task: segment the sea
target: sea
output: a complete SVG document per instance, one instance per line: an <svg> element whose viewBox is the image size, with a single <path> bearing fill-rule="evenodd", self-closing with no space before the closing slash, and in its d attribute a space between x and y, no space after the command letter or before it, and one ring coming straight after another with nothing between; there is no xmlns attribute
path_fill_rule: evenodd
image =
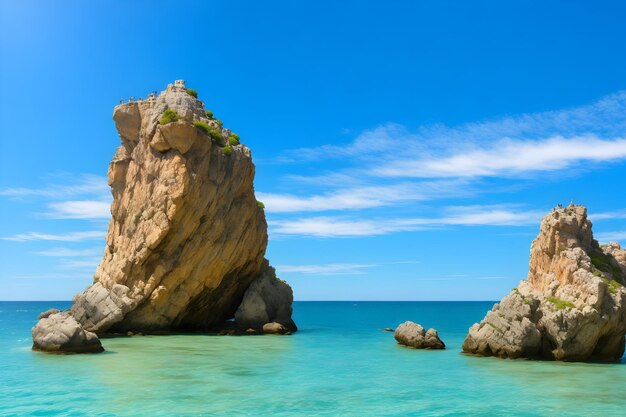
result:
<svg viewBox="0 0 626 417"><path fill-rule="evenodd" d="M223 336L199 334L123 337L102 340L106 353L91 355L51 355L31 351L31 330L38 313L52 307L68 309L70 302L0 302L0 415L5 416L626 416L626 358L617 363L570 363L473 357L461 353L461 345L469 327L481 319L494 302L294 302L294 318L301 330L290 336ZM447 348L441 351L415 350L397 345L391 333L382 330L386 327L393 328L407 319L437 329Z"/></svg>

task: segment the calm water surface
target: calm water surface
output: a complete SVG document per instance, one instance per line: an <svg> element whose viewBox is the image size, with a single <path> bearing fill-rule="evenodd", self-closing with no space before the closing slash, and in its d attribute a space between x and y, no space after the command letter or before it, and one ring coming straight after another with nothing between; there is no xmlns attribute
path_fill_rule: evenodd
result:
<svg viewBox="0 0 626 417"><path fill-rule="evenodd" d="M175 415L326 416L416 416L420 415L549 416L626 416L626 359L617 364L588 364L505 360L469 357L458 353L469 326L483 317L492 302L295 302L294 317L301 331L291 337L265 336L244 337L195 335L134 337L102 340L107 352L99 355L48 355L31 352L30 330L39 312L51 307L68 308L68 302L0 302L0 415L171 416ZM394 327L407 319L437 328L448 349L444 351L418 351L396 346L392 334L380 330L385 327Z"/></svg>

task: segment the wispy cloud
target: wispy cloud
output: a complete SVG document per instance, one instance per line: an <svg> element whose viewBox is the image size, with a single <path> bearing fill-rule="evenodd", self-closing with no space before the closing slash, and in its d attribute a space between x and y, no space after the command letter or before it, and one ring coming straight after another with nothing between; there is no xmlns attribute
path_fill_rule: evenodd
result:
<svg viewBox="0 0 626 417"><path fill-rule="evenodd" d="M605 97L591 104L568 109L503 117L455 126L431 125L411 129L398 124L388 123L362 132L351 142L290 150L281 156L282 161L298 162L334 160L332 169L309 175L286 175L282 181L295 183L299 193L259 192L258 196L265 204L268 213L296 213L385 208L448 198L462 199L488 193L494 194L531 185L529 181L550 174L555 178L626 161L626 90ZM394 215L388 214L384 219L317 217L298 219L275 218L273 222L275 231L287 234L309 233L324 235L361 235L382 234L454 223L455 218L439 219L406 218L406 213ZM592 219L625 218L626 213L597 213Z"/></svg>
<svg viewBox="0 0 626 417"><path fill-rule="evenodd" d="M442 156L392 160L374 169L374 174L393 177L442 178L471 177L513 177L529 173L564 170L584 162L608 162L626 159L626 139L610 139L604 140L594 136L585 136L572 138L554 137L538 140L522 140L504 139L492 144L474 149L468 149L458 152L451 150L449 155Z"/></svg>
<svg viewBox="0 0 626 417"><path fill-rule="evenodd" d="M76 201L67 201L51 203L47 206L52 210L45 214L48 217L59 219L110 219L110 201L82 200L78 200Z"/></svg>
<svg viewBox="0 0 626 417"><path fill-rule="evenodd" d="M104 239L106 231L93 230L93 231L72 232L61 234L51 234L35 232L25 233L0 238L0 239L4 240L20 242L35 241L46 241L69 242L76 242L90 240Z"/></svg>
<svg viewBox="0 0 626 417"><path fill-rule="evenodd" d="M70 269L74 270L79 269L87 269L94 270L98 265L100 261L100 257L90 257L92 258L78 259L65 259L60 262L60 267L64 269Z"/></svg>
<svg viewBox="0 0 626 417"><path fill-rule="evenodd" d="M41 274L35 273L30 274L12 275L10 277L17 280L42 279L45 280L55 280L72 279L70 280L82 279L87 280L92 279L92 274L88 273L86 271L82 273L67 273L61 272Z"/></svg>
<svg viewBox="0 0 626 417"><path fill-rule="evenodd" d="M72 175L66 174L64 175L54 175L52 180L63 182L63 184L49 184L41 188L12 187L0 189L0 196L19 198L24 197L64 198L71 196L91 194L100 195L109 195L109 188L107 184L107 178L89 174L82 174Z"/></svg>
<svg viewBox="0 0 626 417"><path fill-rule="evenodd" d="M468 151L495 148L495 144L506 140L523 143L530 141L546 142L552 138L596 138L610 141L622 138L626 129L626 91L620 91L587 105L559 110L508 116L451 127L439 124L419 127L413 131L401 125L389 123L363 132L350 143L327 145L311 148L303 148L287 151L283 159L296 161L325 159L356 158L377 161L397 158L398 152L408 159L419 156L421 160L435 160L462 154ZM597 158L602 156L598 150Z"/></svg>
<svg viewBox="0 0 626 417"><path fill-rule="evenodd" d="M595 213L590 213L589 216L593 221L600 220L626 219L626 210L617 210L619 211Z"/></svg>
<svg viewBox="0 0 626 417"><path fill-rule="evenodd" d="M468 195L472 193L471 189L459 181L438 181L436 182L404 183L388 185L372 186L359 186L339 189L334 191L318 195L306 196L299 196L287 194L257 193L257 197L264 202L267 212L274 213L321 211L335 210L362 209L379 207L408 202L422 201L453 196Z"/></svg>
<svg viewBox="0 0 626 417"><path fill-rule="evenodd" d="M339 263L334 263L330 264L304 265L281 265L277 266L278 273L297 273L317 275L347 275L364 274L366 269L381 266L376 264L361 264Z"/></svg>
<svg viewBox="0 0 626 417"><path fill-rule="evenodd" d="M595 236L596 240L600 241L601 242L606 243L614 241L619 241L626 242L626 230L622 230L624 231L617 231L597 233Z"/></svg>
<svg viewBox="0 0 626 417"><path fill-rule="evenodd" d="M62 247L57 247L46 250L35 252L34 253L41 256L52 257L89 257L98 255L102 252L102 248L92 248L78 249Z"/></svg>
<svg viewBox="0 0 626 417"><path fill-rule="evenodd" d="M437 227L456 225L461 226L521 226L537 224L541 218L543 212L520 210L516 211L504 206L469 206L448 208L446 216L438 217L384 218L350 219L343 217L324 216L270 221L271 232L276 235L296 235L318 237L348 237L371 236L400 232L431 229Z"/></svg>

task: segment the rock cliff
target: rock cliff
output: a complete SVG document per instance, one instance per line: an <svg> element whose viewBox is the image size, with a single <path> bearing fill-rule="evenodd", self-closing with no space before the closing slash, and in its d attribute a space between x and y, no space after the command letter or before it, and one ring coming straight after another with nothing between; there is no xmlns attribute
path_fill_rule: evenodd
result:
<svg viewBox="0 0 626 417"><path fill-rule="evenodd" d="M255 299L255 303L246 302L240 309L245 326L260 329L268 322L278 322L292 331L296 329L291 317L292 292L290 286L276 278L264 257L267 244L267 226L262 205L255 200L253 184L255 170L249 149L240 143L238 136L223 127L180 80L158 95L151 95L148 99L121 104L115 107L113 116L121 142L109 166L108 181L114 197L104 255L95 273L93 285L73 299L74 303L70 310L43 318L33 329L34 348L42 350L85 351L62 343L48 344L49 336L63 331L58 323L75 320L77 332L93 345L95 334L108 333L211 329L234 317L242 300ZM257 291L270 286L274 291Z"/></svg>
<svg viewBox="0 0 626 417"><path fill-rule="evenodd" d="M571 205L565 208L557 208L543 218L539 235L532 243L528 278L522 282L489 311L484 319L471 327L463 345L464 352L481 355L508 358L536 358L577 361L586 360L618 360L624 354L626 326L626 250L622 250L616 242L602 247L593 239L591 222L587 218L586 207Z"/></svg>

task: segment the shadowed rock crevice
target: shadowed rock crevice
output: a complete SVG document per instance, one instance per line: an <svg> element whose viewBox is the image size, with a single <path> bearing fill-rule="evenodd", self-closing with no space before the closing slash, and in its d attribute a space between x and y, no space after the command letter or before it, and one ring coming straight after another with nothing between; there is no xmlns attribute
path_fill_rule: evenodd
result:
<svg viewBox="0 0 626 417"><path fill-rule="evenodd" d="M528 279L523 281L488 312L484 319L471 327L463 345L464 352L487 356L496 356L504 358L537 358L574 361L595 360L619 360L624 352L626 328L626 291L625 287L626 253L616 242L601 246L593 239L591 222L587 218L587 210L582 206L571 205L565 208L557 208L543 218L539 235L532 243Z"/></svg>
<svg viewBox="0 0 626 417"><path fill-rule="evenodd" d="M83 293L75 296L70 310L43 318L33 329L34 347L41 350L81 350L76 345L92 340L98 334L114 332L141 332L210 329L233 317L248 293L252 294L255 282L276 281L272 284L289 288L286 283L267 273L269 266L264 257L267 244L267 225L263 209L258 206L253 187L255 170L249 149L241 144L224 146L232 133L205 111L203 103L187 93L183 83L176 82L155 98L118 105L112 114L122 143L117 149L109 167L108 180L114 198L104 254L94 276L94 283ZM264 292L259 296L265 304L256 306L263 310L263 323L246 321L246 326L262 329L264 324L278 322L295 330L291 317L291 298ZM68 341L48 337L62 330L68 335ZM290 305L276 307L276 302Z"/></svg>

